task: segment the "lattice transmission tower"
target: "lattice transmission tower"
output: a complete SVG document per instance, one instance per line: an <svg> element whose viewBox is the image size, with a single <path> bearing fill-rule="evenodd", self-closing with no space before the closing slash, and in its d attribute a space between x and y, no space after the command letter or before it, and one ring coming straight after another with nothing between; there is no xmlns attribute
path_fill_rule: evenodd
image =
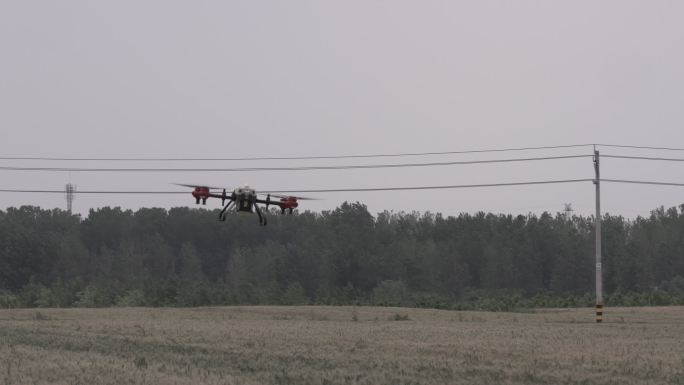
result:
<svg viewBox="0 0 684 385"><path fill-rule="evenodd" d="M572 203L565 203L564 206L564 218L567 220L571 220L574 210L572 206Z"/></svg>
<svg viewBox="0 0 684 385"><path fill-rule="evenodd" d="M69 183L65 185L65 193L67 204L67 210L70 215L72 212L72 204L73 202L76 189L76 186L71 183Z"/></svg>

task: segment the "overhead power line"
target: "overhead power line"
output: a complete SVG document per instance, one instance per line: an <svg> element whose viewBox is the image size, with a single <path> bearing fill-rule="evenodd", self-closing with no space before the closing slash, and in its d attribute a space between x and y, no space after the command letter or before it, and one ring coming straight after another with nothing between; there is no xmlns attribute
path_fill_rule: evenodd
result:
<svg viewBox="0 0 684 385"><path fill-rule="evenodd" d="M326 189L296 190L263 191L262 193L316 193L339 192L353 192L376 191L420 190L441 189L473 188L494 187L520 186L527 185L557 184L570 183L591 182L595 179L568 179L566 180L532 181L528 182L495 183L487 184L452 185L440 186L395 187L373 188ZM684 187L684 183L668 182L646 181L618 180L608 179L601 179L601 182L626 183L654 185L673 186Z"/></svg>
<svg viewBox="0 0 684 385"><path fill-rule="evenodd" d="M567 179L561 180L526 181L520 182L476 184L450 185L420 186L384 187L368 188L348 188L326 189L271 190L257 191L264 194L271 193L323 193L346 192L364 192L387 191L422 190L456 189L467 188L507 187L512 186L539 185L593 182L595 179ZM77 190L73 194L153 194L184 195L189 193L189 190L185 191L163 191L141 190ZM637 184L684 187L684 183L672 182L646 181L629 180L601 179L601 182ZM65 190L31 189L0 189L0 192L11 193L32 193L63 194Z"/></svg>
<svg viewBox="0 0 684 385"><path fill-rule="evenodd" d="M641 146L626 145L608 144L595 144L596 146L601 147L617 148L638 149L657 150L670 151L684 151L684 148L663 147Z"/></svg>
<svg viewBox="0 0 684 385"><path fill-rule="evenodd" d="M361 192L384 191L422 190L450 189L469 188L502 187L532 185L554 184L587 182L592 181L592 179L570 179L566 180L557 180L539 181L519 182L501 183L479 184L455 185L431 186L390 187L372 188L358 188L336 189L321 189L299 190L289 190L263 191L263 193L321 193L344 192Z"/></svg>
<svg viewBox="0 0 684 385"><path fill-rule="evenodd" d="M34 171L57 172L248 172L271 171L296 171L319 170L365 169L384 168L423 167L478 164L536 161L580 158L591 157L591 155L571 155L567 156L538 157L526 158L516 158L485 160L440 162L416 163L386 164L352 165L328 166L302 166L280 167L254 167L232 168L81 168L59 167L29 167L1 166L0 170L11 171Z"/></svg>
<svg viewBox="0 0 684 385"><path fill-rule="evenodd" d="M257 191L264 194L271 193L322 193L345 192L361 192L384 191L419 190L453 189L462 188L504 187L511 186L536 185L587 182L592 181L592 179L567 179L565 180L552 180L500 183L478 184L456 185L418 186L390 187L364 188L313 189L295 190L273 190ZM147 191L141 190L137 191L129 190L76 190L73 194L189 194L191 190L183 191ZM19 193L35 193L64 194L63 190L18 189L17 189L0 189L0 192Z"/></svg>
<svg viewBox="0 0 684 385"><path fill-rule="evenodd" d="M394 157L424 156L435 155L447 155L481 153L505 152L570 148L574 148L594 146L594 144L573 144L569 145L526 147L503 148L495 149L481 149L454 151L432 152L385 153L371 154L343 155L315 156L293 156L271 157L160 157L51 157L12 157L6 156L0 157L0 160L7 160L58 161L243 161L266 160L303 160L326 159L365 158Z"/></svg>
<svg viewBox="0 0 684 385"><path fill-rule="evenodd" d="M673 158L653 157L633 156L611 155L601 155L601 157L609 158L624 159L639 160L660 161L683 162L684 162L684 158Z"/></svg>
<svg viewBox="0 0 684 385"><path fill-rule="evenodd" d="M624 180L605 179L601 179L601 182L623 183L630 184L635 184L654 185L669 186L684 187L684 183L668 182L646 181Z"/></svg>
<svg viewBox="0 0 684 385"><path fill-rule="evenodd" d="M72 194L129 194L133 195L140 194L188 194L188 191L156 191L148 190L150 191L137 190L139 191L131 190L75 190ZM58 194L63 194L66 192L63 190L21 189L0 189L0 192L11 193L35 193Z"/></svg>
<svg viewBox="0 0 684 385"><path fill-rule="evenodd" d="M322 155L300 156L268 156L246 157L60 157L38 156L0 156L0 160L33 161L123 161L146 162L175 161L243 161L274 160L300 160L333 159L400 157L467 154L542 150L590 147L598 147L676 151L684 151L684 148L641 146L600 143L587 143L585 144L573 144L565 145L520 147L447 151L391 153L359 154Z"/></svg>

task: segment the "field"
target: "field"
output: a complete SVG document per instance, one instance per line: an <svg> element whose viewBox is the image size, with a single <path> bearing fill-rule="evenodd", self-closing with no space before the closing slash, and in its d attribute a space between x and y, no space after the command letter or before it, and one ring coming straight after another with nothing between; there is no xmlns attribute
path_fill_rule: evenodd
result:
<svg viewBox="0 0 684 385"><path fill-rule="evenodd" d="M302 306L298 307L235 307L180 309L121 308L103 309L38 309L0 310L0 383L7 384L594 384L684 384L684 308L607 308L605 324L593 324L593 309L549 310L526 313L482 313L395 308Z"/></svg>

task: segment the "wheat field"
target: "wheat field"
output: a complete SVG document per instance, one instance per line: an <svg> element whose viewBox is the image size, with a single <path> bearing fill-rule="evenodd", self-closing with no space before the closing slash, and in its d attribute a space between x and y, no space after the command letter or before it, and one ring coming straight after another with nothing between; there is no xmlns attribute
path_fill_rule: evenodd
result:
<svg viewBox="0 0 684 385"><path fill-rule="evenodd" d="M525 313L494 313L375 307L274 307L167 308L41 309L0 310L0 382L6 384L416 384L684 384L684 308L607 308L604 324L593 323L593 309L548 310Z"/></svg>

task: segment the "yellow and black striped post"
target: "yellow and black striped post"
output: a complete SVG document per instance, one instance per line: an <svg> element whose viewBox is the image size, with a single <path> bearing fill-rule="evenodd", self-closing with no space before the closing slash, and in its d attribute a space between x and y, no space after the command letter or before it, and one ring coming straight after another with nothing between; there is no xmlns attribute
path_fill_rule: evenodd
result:
<svg viewBox="0 0 684 385"><path fill-rule="evenodd" d="M596 323L602 323L603 319L603 304L596 304Z"/></svg>

